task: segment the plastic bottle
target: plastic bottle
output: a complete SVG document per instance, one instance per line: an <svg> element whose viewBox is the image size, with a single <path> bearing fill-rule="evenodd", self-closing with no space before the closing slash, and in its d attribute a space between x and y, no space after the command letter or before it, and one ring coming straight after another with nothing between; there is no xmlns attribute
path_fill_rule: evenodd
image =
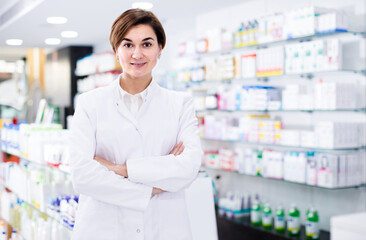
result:
<svg viewBox="0 0 366 240"><path fill-rule="evenodd" d="M234 35L234 45L236 48L241 47L242 39L241 39L243 31L244 25L243 27L244 23L241 23L241 25L237 32Z"/></svg>
<svg viewBox="0 0 366 240"><path fill-rule="evenodd" d="M15 226L15 214L14 203L12 203L10 204L9 217L9 224L13 226Z"/></svg>
<svg viewBox="0 0 366 240"><path fill-rule="evenodd" d="M10 240L11 239L12 240L16 240L20 239L18 238L16 230L13 230L11 236Z"/></svg>
<svg viewBox="0 0 366 240"><path fill-rule="evenodd" d="M17 202L17 203L14 208L14 216L15 214L14 218L15 222L13 226L16 229L20 231L21 227L21 201L18 197Z"/></svg>
<svg viewBox="0 0 366 240"><path fill-rule="evenodd" d="M283 207L281 206L280 206L276 208L275 213L275 217L274 221L275 227L276 232L283 233L284 233L285 229L285 212Z"/></svg>
<svg viewBox="0 0 366 240"><path fill-rule="evenodd" d="M288 216L288 221L287 228L290 236L296 236L300 234L300 212L298 208L297 208L295 204L292 204L291 208L289 209Z"/></svg>
<svg viewBox="0 0 366 240"><path fill-rule="evenodd" d="M272 229L272 219L273 219L272 215L272 211L270 206L269 203L266 203L263 208L262 221L262 226L266 229Z"/></svg>
<svg viewBox="0 0 366 240"><path fill-rule="evenodd" d="M312 208L311 208L307 211L306 215L307 219L305 230L306 228L306 239L319 239L319 218L318 214L316 210Z"/></svg>
<svg viewBox="0 0 366 240"><path fill-rule="evenodd" d="M0 240L7 240L7 235L5 231L3 232L2 233L0 237Z"/></svg>
<svg viewBox="0 0 366 240"><path fill-rule="evenodd" d="M256 175L258 176L262 176L262 167L263 169L262 163L263 165L262 161L263 153L261 150L258 150L257 153L256 168Z"/></svg>
<svg viewBox="0 0 366 240"><path fill-rule="evenodd" d="M260 201L256 199L253 203L251 208L251 212L250 216L252 225L256 226L260 226L261 224L261 219L262 211Z"/></svg>
<svg viewBox="0 0 366 240"><path fill-rule="evenodd" d="M6 223L4 221L0 221L0 232L5 232L6 233L7 228L6 227Z"/></svg>
<svg viewBox="0 0 366 240"><path fill-rule="evenodd" d="M254 38L253 40L253 44L258 44L258 28L259 24L257 20L255 19L253 23L253 34Z"/></svg>

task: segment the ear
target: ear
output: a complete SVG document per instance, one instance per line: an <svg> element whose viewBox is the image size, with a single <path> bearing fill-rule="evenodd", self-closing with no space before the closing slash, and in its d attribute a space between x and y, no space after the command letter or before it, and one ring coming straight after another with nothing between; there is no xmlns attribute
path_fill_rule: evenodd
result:
<svg viewBox="0 0 366 240"><path fill-rule="evenodd" d="M158 57L162 56L161 55L162 49L162 45L159 44L159 52Z"/></svg>

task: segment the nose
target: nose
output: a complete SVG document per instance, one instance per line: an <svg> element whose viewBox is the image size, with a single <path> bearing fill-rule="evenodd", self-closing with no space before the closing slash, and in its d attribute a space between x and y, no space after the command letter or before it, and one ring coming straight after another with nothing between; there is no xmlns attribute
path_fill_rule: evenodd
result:
<svg viewBox="0 0 366 240"><path fill-rule="evenodd" d="M143 55L142 50L141 48L137 46L134 51L132 57L136 59L141 59Z"/></svg>

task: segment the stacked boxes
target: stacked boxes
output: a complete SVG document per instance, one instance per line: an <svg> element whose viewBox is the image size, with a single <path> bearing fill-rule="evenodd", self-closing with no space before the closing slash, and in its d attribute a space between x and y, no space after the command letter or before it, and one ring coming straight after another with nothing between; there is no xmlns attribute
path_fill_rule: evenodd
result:
<svg viewBox="0 0 366 240"><path fill-rule="evenodd" d="M285 68L286 74L294 74L314 72L321 71L328 71L337 70L342 68L342 45L338 39L329 39L325 40L318 40L307 42L300 43L296 44L286 45L285 49L286 55L286 70Z"/></svg>
<svg viewBox="0 0 366 240"><path fill-rule="evenodd" d="M256 175L268 178L282 179L288 181L329 188L356 186L366 183L366 178L365 174L366 166L365 150L344 152L337 152L291 151L282 151L267 149L262 151L248 148L238 148L234 151L229 149L221 149L218 151L209 151L205 153L205 165L211 168L233 171L248 175Z"/></svg>
<svg viewBox="0 0 366 240"><path fill-rule="evenodd" d="M316 146L320 148L336 149L341 148L357 148L363 146L361 141L364 137L364 131L359 130L364 128L364 123L354 122L342 122L324 121L320 121L315 126Z"/></svg>
<svg viewBox="0 0 366 240"><path fill-rule="evenodd" d="M307 158L306 153L302 152L298 152L292 151L291 152L287 152L284 157L284 177L283 175L284 180L302 183L306 183L306 170Z"/></svg>
<svg viewBox="0 0 366 240"><path fill-rule="evenodd" d="M257 51L256 66L257 77L264 77L271 76L282 75L284 71L284 50L283 46L279 46L277 47L273 47L266 49L260 49Z"/></svg>
<svg viewBox="0 0 366 240"><path fill-rule="evenodd" d="M320 23L318 19L318 15L322 16L322 14L329 14L334 12L334 10L316 7L312 6L313 7L309 7L301 8L290 11L284 13L284 22L285 20L284 29L284 33L285 39L297 38L298 37L307 36L315 34L315 30L325 32L325 28L330 31L333 28L330 26L328 21L324 25L324 19L328 20L332 17L325 17L321 18ZM342 25L342 29L345 28L345 25ZM319 23L321 24L319 28ZM339 20L339 24L341 23Z"/></svg>
<svg viewBox="0 0 366 240"><path fill-rule="evenodd" d="M356 88L355 84L350 83L346 83L326 82L319 81L315 86L314 96L315 102L315 109L352 109L356 108L356 100L357 100L355 96L357 95Z"/></svg>

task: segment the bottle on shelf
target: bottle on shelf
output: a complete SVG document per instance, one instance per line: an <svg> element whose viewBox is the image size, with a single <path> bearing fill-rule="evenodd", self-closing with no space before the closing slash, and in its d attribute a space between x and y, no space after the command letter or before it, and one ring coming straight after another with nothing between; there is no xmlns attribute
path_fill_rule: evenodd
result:
<svg viewBox="0 0 366 240"><path fill-rule="evenodd" d="M15 230L13 230L11 236L12 237L8 240L21 240L21 239L17 231Z"/></svg>
<svg viewBox="0 0 366 240"><path fill-rule="evenodd" d="M272 215L272 211L270 206L269 203L265 203L263 207L262 220L262 225L264 229L272 229L272 219L273 219Z"/></svg>
<svg viewBox="0 0 366 240"><path fill-rule="evenodd" d="M5 231L4 230L0 236L0 240L7 240L7 235Z"/></svg>
<svg viewBox="0 0 366 240"><path fill-rule="evenodd" d="M288 221L287 228L290 236L298 236L300 233L300 225L301 227L300 220L300 211L295 204L292 204L290 210L289 208L288 217Z"/></svg>
<svg viewBox="0 0 366 240"><path fill-rule="evenodd" d="M262 216L262 209L260 201L258 198L256 198L253 203L251 207L251 212L250 216L251 222L253 226L261 226L262 220L261 222Z"/></svg>
<svg viewBox="0 0 366 240"><path fill-rule="evenodd" d="M12 226L16 225L15 224L15 213L16 215L15 210L14 203L12 203L10 204L9 217L9 224Z"/></svg>
<svg viewBox="0 0 366 240"><path fill-rule="evenodd" d="M319 217L317 211L313 208L311 208L307 211L306 216L307 220L305 229L306 231L306 239L310 239L308 240L315 239L319 239Z"/></svg>
<svg viewBox="0 0 366 240"><path fill-rule="evenodd" d="M284 209L281 205L277 207L275 211L274 225L276 232L280 233L284 233L285 231L285 211Z"/></svg>
<svg viewBox="0 0 366 240"><path fill-rule="evenodd" d="M5 232L6 234L7 226L6 228L6 223L5 222L1 220L0 223L0 231L1 233Z"/></svg>

